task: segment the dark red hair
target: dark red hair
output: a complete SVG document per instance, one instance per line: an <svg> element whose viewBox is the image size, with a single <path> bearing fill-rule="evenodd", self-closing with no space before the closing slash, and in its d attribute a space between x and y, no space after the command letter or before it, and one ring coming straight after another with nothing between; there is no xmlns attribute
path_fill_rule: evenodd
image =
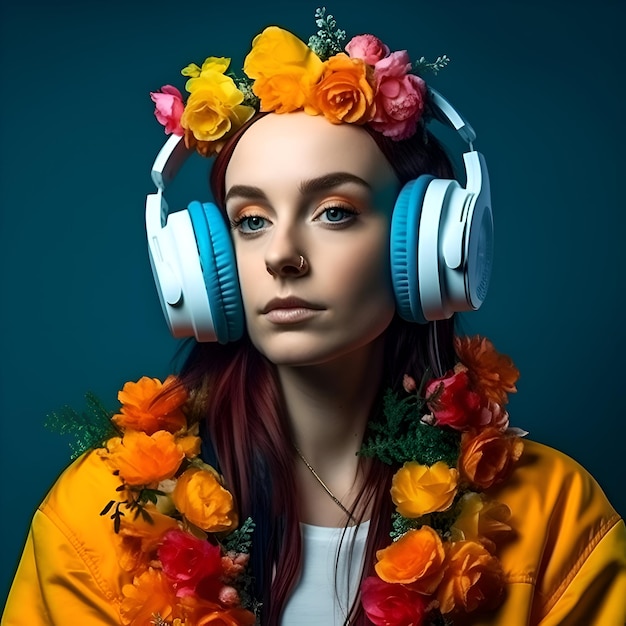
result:
<svg viewBox="0 0 626 626"><path fill-rule="evenodd" d="M298 580L302 561L302 547L293 467L294 453L289 424L284 411L274 366L254 348L248 337L230 344L194 343L182 367L181 377L192 396L192 411L204 427L205 460L218 465L237 501L241 518L252 517L256 525L251 560L257 599L262 602L262 624L278 624L287 599ZM385 333L385 360L381 392L390 387L401 392L403 375L407 373L419 380L428 367L437 376L454 365L453 319L423 325L407 323L396 316ZM369 131L397 174L401 184L424 173L451 179L453 174L451 164L440 145L431 134L419 131L409 140L394 142L374 131ZM376 514L371 521L367 540L363 576L372 575L376 551L388 544L393 510L389 490L394 468L375 460L368 466L360 499L361 503L371 503ZM248 127L264 114L258 114L238 131L217 157L211 172L211 185L215 202L224 210L224 180L226 168L235 146ZM349 617L352 624L370 624L357 600ZM381 411L380 398L372 409L373 416Z"/></svg>

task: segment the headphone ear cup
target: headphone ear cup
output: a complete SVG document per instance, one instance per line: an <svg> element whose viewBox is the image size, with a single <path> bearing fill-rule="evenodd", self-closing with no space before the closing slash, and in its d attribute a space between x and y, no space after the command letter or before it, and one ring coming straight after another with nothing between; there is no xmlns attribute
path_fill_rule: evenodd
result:
<svg viewBox="0 0 626 626"><path fill-rule="evenodd" d="M418 240L421 214L424 199L428 187L434 177L430 175L423 175L405 184L397 198L392 215L390 235L390 256L392 281L398 313L404 319L410 322L426 323L419 292L418 267Z"/></svg>
<svg viewBox="0 0 626 626"><path fill-rule="evenodd" d="M225 343L239 339L243 335L244 325L244 315L233 247L229 232L222 215L215 204L194 201L189 204L188 209L198 250L200 263L208 297L210 309L218 342Z"/></svg>

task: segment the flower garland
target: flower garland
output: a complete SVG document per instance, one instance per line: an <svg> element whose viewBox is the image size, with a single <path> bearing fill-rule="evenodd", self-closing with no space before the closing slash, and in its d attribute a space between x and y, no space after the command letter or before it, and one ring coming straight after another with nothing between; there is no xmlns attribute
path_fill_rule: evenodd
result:
<svg viewBox="0 0 626 626"><path fill-rule="evenodd" d="M444 54L431 64L421 57L413 67L406 50L391 52L383 42L371 34L354 36L342 49L345 31L337 29L333 15L325 15L325 9L317 9L315 14L318 32L309 39L308 45L291 33L277 26L270 26L254 38L251 50L245 59L243 69L245 77L226 75L231 59L220 57L207 57L201 67L193 63L182 69L182 75L188 77L185 87L189 95L185 103L180 90L169 84L150 94L155 106L155 116L169 134L184 136L187 147L194 148L204 156L212 156L220 150L231 135L253 116L256 111L282 113L303 111L311 115L322 115L332 123L368 124L373 129L394 140L402 140L414 134L425 111L426 101L426 83L415 71L428 70L436 72L446 66L449 60Z"/></svg>
<svg viewBox="0 0 626 626"><path fill-rule="evenodd" d="M482 492L506 480L523 450L521 438L526 432L509 427L508 413L504 408L520 374L510 358L497 352L489 339L474 336L454 339L459 363L441 378L424 379L419 387L411 377L405 375L403 387L409 395L402 399L390 392L385 399L384 422L371 424L371 434L360 453L366 456L375 456L389 464L402 464L392 479L391 496L396 509L393 520L392 544L376 553L375 576L367 577L361 586L361 600L367 616L377 626L415 626L454 623L455 617L481 609L495 609L501 601L504 587L501 564L496 555L496 542L514 531L508 523L511 513L507 506L490 499Z"/></svg>
<svg viewBox="0 0 626 626"><path fill-rule="evenodd" d="M383 419L372 422L360 453L400 467L393 476L390 494L395 506L390 544L376 553L375 575L363 579L360 602L374 626L441 626L454 623L457 617L480 609L495 609L503 598L503 571L497 555L497 543L514 532L509 523L511 513L507 506L488 498L484 491L507 480L522 452L524 431L511 427L505 406L520 374L509 357L497 352L490 340L478 336L454 338L458 363L441 378L424 377L419 386L408 374L404 379L405 398L389 391L385 398ZM48 425L67 433L71 425L79 441L74 457L91 441L109 439L96 452L120 480L119 499L108 502L100 515L110 515L120 542L120 566L132 582L123 586L120 614L123 625L192 626L209 623L237 626L256 625L259 606L250 594L252 580L247 568L254 524L249 518L239 526L232 496L224 487L220 475L198 457L201 443L196 425L189 427L184 410L188 396L176 377L170 376L164 382L148 377L126 383L118 395L122 409L113 416L91 397L91 417L73 412L52 415ZM114 426L115 436L105 435Z"/></svg>
<svg viewBox="0 0 626 626"><path fill-rule="evenodd" d="M220 475L198 457L201 443L196 425L190 428L183 410L188 395L173 375L163 382L146 377L125 384L117 396L122 404L120 412L112 416L112 422L120 433L96 451L120 479L119 500L110 500L100 515L110 515L121 542L120 567L132 577L132 582L123 586L120 613L122 623L128 626L158 625L185 626L213 623L229 626L251 626L256 623L256 605L249 592L251 581L247 568L254 524L249 518L238 528L238 519L232 496L224 487Z"/></svg>

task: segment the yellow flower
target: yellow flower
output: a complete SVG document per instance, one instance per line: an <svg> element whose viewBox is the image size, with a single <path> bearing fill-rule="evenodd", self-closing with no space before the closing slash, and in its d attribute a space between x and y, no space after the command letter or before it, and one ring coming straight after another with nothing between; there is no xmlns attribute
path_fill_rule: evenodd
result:
<svg viewBox="0 0 626 626"><path fill-rule="evenodd" d="M176 507L187 520L196 526L207 532L220 532L234 529L238 522L232 495L221 485L216 472L195 467L190 467L179 478L172 494L172 498Z"/></svg>
<svg viewBox="0 0 626 626"><path fill-rule="evenodd" d="M407 518L416 518L431 512L446 510L452 503L457 490L458 474L457 470L448 466L445 462L440 461L429 467L415 462L407 462L394 476L392 481L391 494L392 499L397 508L398 513Z"/></svg>
<svg viewBox="0 0 626 626"><path fill-rule="evenodd" d="M276 26L270 26L254 38L251 51L246 57L244 63L244 71L254 82L253 91L261 99L261 111L272 111L278 113L285 113L303 109L312 115L317 112L308 104L311 100L311 90L322 74L323 64L320 58L303 42L291 33Z"/></svg>
<svg viewBox="0 0 626 626"><path fill-rule="evenodd" d="M386 548L377 551L376 556L378 560L375 566L375 571L383 581L390 583L410 584L412 588L420 593L429 594L433 593L443 576L443 566L445 555L443 544L437 532L428 526L423 526L419 529L410 530L399 539Z"/></svg>
<svg viewBox="0 0 626 626"><path fill-rule="evenodd" d="M187 88L190 94L181 118L181 125L183 129L191 131L195 140L212 142L222 139L229 133L237 129L254 115L254 108L241 104L244 97L231 78L222 74L228 64L213 63L203 67L199 75L187 81Z"/></svg>
<svg viewBox="0 0 626 626"><path fill-rule="evenodd" d="M512 532L512 528L508 523L511 516L510 508L502 503L492 500L488 500L478 493L471 492L464 495L460 500L461 512L451 528L452 537L456 540L470 540L479 542L488 550L493 553L496 547L495 540Z"/></svg>
<svg viewBox="0 0 626 626"><path fill-rule="evenodd" d="M324 65L324 71L321 79L315 90L315 100L316 106L331 123L350 123L363 124L369 122L372 118L375 110L374 99L374 90L368 79L370 73L366 64L360 59L353 59L342 52L330 58Z"/></svg>
<svg viewBox="0 0 626 626"><path fill-rule="evenodd" d="M224 74L229 67L231 59L223 57L208 57L200 68L196 63L190 64L181 70L182 75L190 77L190 79L186 84L186 89L190 92L193 90L194 78L198 78L204 73L216 72Z"/></svg>

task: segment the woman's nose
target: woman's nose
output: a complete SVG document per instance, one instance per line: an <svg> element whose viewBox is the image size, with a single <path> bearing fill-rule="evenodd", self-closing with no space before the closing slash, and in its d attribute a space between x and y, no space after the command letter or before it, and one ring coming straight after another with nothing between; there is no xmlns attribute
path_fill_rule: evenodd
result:
<svg viewBox="0 0 626 626"><path fill-rule="evenodd" d="M295 277L306 274L310 269L308 261L302 253L300 240L295 235L293 227L285 230L278 229L274 232L266 250L265 257L266 268L269 274L273 276L288 277Z"/></svg>

